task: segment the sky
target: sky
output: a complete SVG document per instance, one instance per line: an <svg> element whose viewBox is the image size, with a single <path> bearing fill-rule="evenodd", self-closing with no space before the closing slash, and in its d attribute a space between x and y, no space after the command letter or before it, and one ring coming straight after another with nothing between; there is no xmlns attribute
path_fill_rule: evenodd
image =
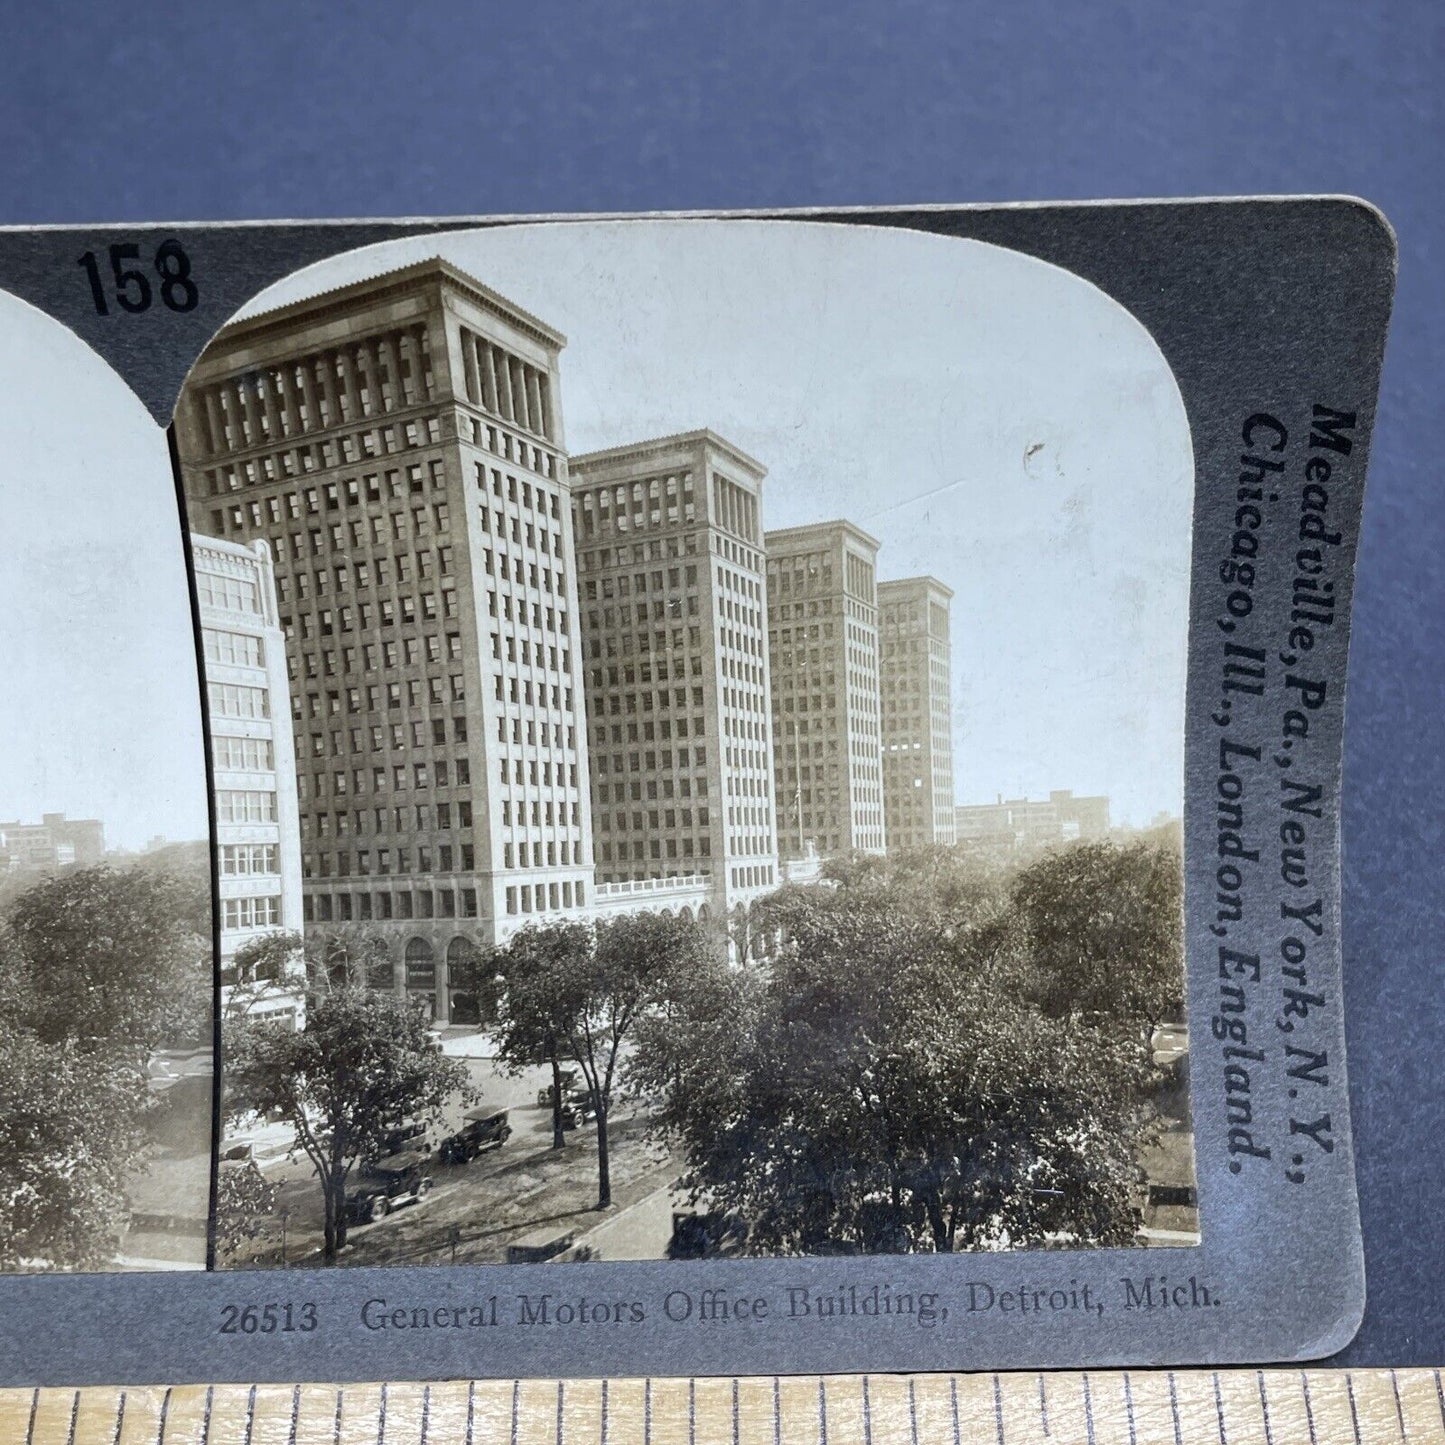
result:
<svg viewBox="0 0 1445 1445"><path fill-rule="evenodd" d="M708 426L764 463L763 522L770 529L845 516L880 538L879 578L933 574L952 588L954 766L957 801L1043 795L1055 788L1110 795L1115 822L1138 824L1180 808L1192 453L1174 378L1146 332L1115 303L1079 278L999 247L880 228L791 223L651 221L520 226L385 244L303 270L254 300L257 310L439 253L564 333L561 398L567 448L575 453ZM205 837L206 815L197 683L179 523L165 440L131 392L72 334L22 303L0 295L0 675L0 819L38 820L42 810L103 818L111 845L137 848L152 836Z"/></svg>
<svg viewBox="0 0 1445 1445"><path fill-rule="evenodd" d="M567 448L575 454L706 425L766 465L762 511L767 529L846 516L880 539L879 578L933 574L951 587L955 792L960 803L1045 794L1056 787L1111 797L1114 822L1139 825L1182 808L1182 740L1193 461L1187 422L1174 378L1146 330L1106 295L1073 275L1001 247L881 228L818 224L673 220L524 225L382 244L315 265L262 294L247 310L258 310L439 254L564 333L562 400Z"/></svg>
<svg viewBox="0 0 1445 1445"><path fill-rule="evenodd" d="M12 297L0 295L0 664L0 821L39 822L42 811L102 819L108 845L135 849L157 834L178 840L206 838L208 829L198 683L180 522L164 433L110 368L67 329Z"/></svg>

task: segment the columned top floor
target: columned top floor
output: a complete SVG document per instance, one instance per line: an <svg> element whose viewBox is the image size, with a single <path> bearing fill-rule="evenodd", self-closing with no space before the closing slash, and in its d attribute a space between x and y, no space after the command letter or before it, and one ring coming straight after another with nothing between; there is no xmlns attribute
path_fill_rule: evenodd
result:
<svg viewBox="0 0 1445 1445"><path fill-rule="evenodd" d="M842 519L770 531L764 537L771 601L789 593L801 596L828 597L846 596L870 609L877 607L876 564L880 541L850 521Z"/></svg>
<svg viewBox="0 0 1445 1445"><path fill-rule="evenodd" d="M754 549L761 549L760 493L766 470L762 464L711 430L701 429L571 457L569 468L579 546L593 539L661 530L672 525L707 524Z"/></svg>
<svg viewBox="0 0 1445 1445"><path fill-rule="evenodd" d="M878 583L878 603L884 632L916 633L943 641L948 641L950 626L950 605L955 592L944 583L931 575L887 581Z"/></svg>
<svg viewBox="0 0 1445 1445"><path fill-rule="evenodd" d="M214 338L194 368L177 412L177 435L184 462L195 467L374 422L397 420L460 402L560 449L563 444L557 362L566 337L452 265L433 259L228 324Z"/></svg>

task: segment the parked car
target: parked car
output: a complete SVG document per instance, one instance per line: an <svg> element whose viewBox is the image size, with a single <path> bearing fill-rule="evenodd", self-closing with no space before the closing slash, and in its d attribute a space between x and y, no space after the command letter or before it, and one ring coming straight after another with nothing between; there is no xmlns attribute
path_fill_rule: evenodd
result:
<svg viewBox="0 0 1445 1445"><path fill-rule="evenodd" d="M667 1258L677 1260L687 1260L722 1257L739 1253L747 1239L747 1226L732 1212L712 1211L703 1212L674 1211L672 1215L672 1235L667 1250Z"/></svg>
<svg viewBox="0 0 1445 1445"><path fill-rule="evenodd" d="M507 1109L493 1110L478 1108L470 1111L464 1116L466 1121L462 1128L442 1141L438 1150L440 1159L446 1164L461 1164L470 1162L489 1149L501 1147L512 1133Z"/></svg>
<svg viewBox="0 0 1445 1445"><path fill-rule="evenodd" d="M423 1121L407 1120L389 1131L384 1137L378 1156L383 1158L406 1152L431 1153L433 1145L428 1135L428 1127Z"/></svg>
<svg viewBox="0 0 1445 1445"><path fill-rule="evenodd" d="M560 1069L558 1076L564 1099L578 1086L578 1071L574 1068ZM553 1106L553 1087L549 1083L537 1092L537 1108L550 1110Z"/></svg>
<svg viewBox="0 0 1445 1445"><path fill-rule="evenodd" d="M420 1203L431 1189L432 1180L425 1171L426 1159L417 1152L394 1154L366 1166L357 1185L346 1197L346 1213L349 1222L360 1225L374 1223L396 1209L409 1204Z"/></svg>
<svg viewBox="0 0 1445 1445"><path fill-rule="evenodd" d="M564 1096L562 1111L562 1122L564 1129L574 1129L593 1120L596 1114L590 1091L584 1087L574 1089Z"/></svg>

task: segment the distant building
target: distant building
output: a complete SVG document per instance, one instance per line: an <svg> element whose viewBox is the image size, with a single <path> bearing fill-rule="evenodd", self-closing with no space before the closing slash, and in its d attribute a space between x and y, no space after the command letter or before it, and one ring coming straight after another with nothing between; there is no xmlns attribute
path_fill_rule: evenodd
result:
<svg viewBox="0 0 1445 1445"><path fill-rule="evenodd" d="M764 467L723 438L704 430L572 457L570 471L579 581L592 790L591 819L599 889L702 879L711 915L746 905L779 884L770 730L766 595L760 505Z"/></svg>
<svg viewBox="0 0 1445 1445"><path fill-rule="evenodd" d="M765 536L774 767L780 855L789 860L807 857L810 842L824 856L854 849L881 854L885 849L876 568L879 541L852 523L840 520L768 532Z"/></svg>
<svg viewBox="0 0 1445 1445"><path fill-rule="evenodd" d="M889 851L955 842L952 740L950 608L953 591L935 577L918 577L880 583L877 589L880 614L883 787L886 838Z"/></svg>
<svg viewBox="0 0 1445 1445"><path fill-rule="evenodd" d="M284 635L279 624L271 553L263 541L245 545L193 534L191 544L202 633L207 693L219 872L222 1002L227 1003L237 985L253 982L236 976L235 953L248 941L281 931L302 931L302 874L293 735ZM299 958L291 976L259 983L250 1012L299 1022L303 1005Z"/></svg>
<svg viewBox="0 0 1445 1445"><path fill-rule="evenodd" d="M94 819L70 820L62 813L44 813L39 824L26 824L18 821L0 822L0 859L5 860L5 866L16 868L36 868L95 865L101 861L105 852L103 822Z"/></svg>
<svg viewBox="0 0 1445 1445"><path fill-rule="evenodd" d="M1104 796L1075 797L1069 789L1050 792L1047 800L1005 799L1001 796L992 804L959 805L955 811L957 841L976 842L1020 850L1061 842L1096 839L1108 836L1110 830L1109 799Z"/></svg>

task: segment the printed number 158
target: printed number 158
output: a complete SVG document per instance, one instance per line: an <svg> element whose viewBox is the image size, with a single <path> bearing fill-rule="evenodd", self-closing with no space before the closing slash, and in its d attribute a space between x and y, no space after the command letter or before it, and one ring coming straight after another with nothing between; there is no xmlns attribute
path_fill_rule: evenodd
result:
<svg viewBox="0 0 1445 1445"><path fill-rule="evenodd" d="M109 294L96 253L88 251L77 259L77 265L85 268L96 313L109 316L111 298L125 312L135 314L150 310L157 289L163 306L172 311L187 312L196 307L199 292L191 273L190 258L177 240L163 241L156 249L150 264L158 280L154 290L150 276L142 265L130 264L141 261L141 248L134 243L115 243L106 248L112 286Z"/></svg>

